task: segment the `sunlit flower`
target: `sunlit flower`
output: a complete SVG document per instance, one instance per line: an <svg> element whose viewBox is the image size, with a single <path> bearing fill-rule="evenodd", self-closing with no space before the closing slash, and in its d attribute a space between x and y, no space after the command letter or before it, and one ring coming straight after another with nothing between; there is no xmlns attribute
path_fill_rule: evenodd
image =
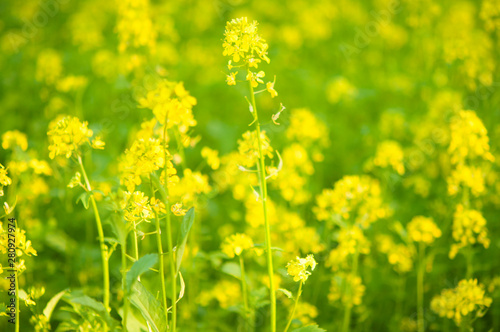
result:
<svg viewBox="0 0 500 332"><path fill-rule="evenodd" d="M304 258L297 257L293 260L288 263L286 267L288 275L292 276L294 281L299 282L297 281L305 282L312 273L307 269L310 268L312 272L316 268L317 263L314 259L312 254Z"/></svg>
<svg viewBox="0 0 500 332"><path fill-rule="evenodd" d="M453 319L458 326L460 326L463 319L474 311L489 307L491 305L492 299L486 296L484 286L478 283L477 279L471 279L467 280L461 280L456 288L443 290L440 295L434 297L431 302L431 309L439 315L439 316Z"/></svg>

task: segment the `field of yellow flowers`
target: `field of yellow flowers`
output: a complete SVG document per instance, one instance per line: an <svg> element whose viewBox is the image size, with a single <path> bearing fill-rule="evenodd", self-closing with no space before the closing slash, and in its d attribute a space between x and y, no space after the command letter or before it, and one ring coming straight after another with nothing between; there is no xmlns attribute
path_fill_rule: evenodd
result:
<svg viewBox="0 0 500 332"><path fill-rule="evenodd" d="M500 0L267 0L117 0L1 0L0 13L0 331L259 332L349 332L500 331Z"/></svg>

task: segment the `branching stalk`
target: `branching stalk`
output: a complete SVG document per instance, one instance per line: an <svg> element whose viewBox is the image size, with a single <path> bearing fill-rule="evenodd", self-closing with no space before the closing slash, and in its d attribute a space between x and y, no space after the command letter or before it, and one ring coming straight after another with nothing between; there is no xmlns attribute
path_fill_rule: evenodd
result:
<svg viewBox="0 0 500 332"><path fill-rule="evenodd" d="M77 155L78 162L80 166L85 183L86 188L90 195L90 199L94 213L97 227L100 245L101 254L103 271L103 303L105 307L108 312L110 311L109 302L110 293L109 278L109 261L108 248L104 241L104 234L101 220L95 199L94 195L93 195L91 186L84 167L81 156ZM107 327L105 327L105 331L107 331Z"/></svg>
<svg viewBox="0 0 500 332"><path fill-rule="evenodd" d="M270 314L271 318L270 325L270 332L276 332L276 298L274 282L273 259L272 261L271 242L270 227L267 210L267 187L265 171L265 161L262 149L262 145L260 123L258 117L258 113L255 100L254 89L250 80L249 83L250 93L255 125L259 156L259 162L258 167L259 173L260 193L262 204L264 218L265 230L266 253L270 292L270 302L271 310Z"/></svg>

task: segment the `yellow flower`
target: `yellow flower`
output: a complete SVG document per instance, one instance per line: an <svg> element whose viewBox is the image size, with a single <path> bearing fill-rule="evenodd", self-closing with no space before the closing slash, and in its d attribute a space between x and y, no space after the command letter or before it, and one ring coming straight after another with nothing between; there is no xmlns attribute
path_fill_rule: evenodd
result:
<svg viewBox="0 0 500 332"><path fill-rule="evenodd" d="M261 79L264 77L265 77L265 73L262 71L260 71L257 73L249 71L246 77L246 80L251 82L252 87L256 88L259 84L259 83L263 84L265 82Z"/></svg>
<svg viewBox="0 0 500 332"><path fill-rule="evenodd" d="M360 305L362 302L362 298L365 292L366 288L362 283L362 279L358 276L350 274L344 273L338 273L333 279L328 294L328 298L331 303L341 300L343 305Z"/></svg>
<svg viewBox="0 0 500 332"><path fill-rule="evenodd" d="M52 175L52 170L47 162L48 161L43 160L31 159L29 162L29 168L30 166L33 170L35 174L43 174L48 176Z"/></svg>
<svg viewBox="0 0 500 332"><path fill-rule="evenodd" d="M1 163L0 166L0 196L4 196L3 186L4 187L12 184L12 181L10 177L9 178L7 174L7 170Z"/></svg>
<svg viewBox="0 0 500 332"><path fill-rule="evenodd" d="M52 159L59 155L63 155L67 158L70 158L73 154L78 152L79 147L84 144L90 144L89 139L93 134L92 130L88 128L88 122L81 122L78 118L69 116L64 116L51 122L49 125L48 135L49 139L49 157Z"/></svg>
<svg viewBox="0 0 500 332"><path fill-rule="evenodd" d="M236 75L238 74L237 70L236 72L233 72L228 75L227 76L226 81L228 85L236 85Z"/></svg>
<svg viewBox="0 0 500 332"><path fill-rule="evenodd" d="M458 116L454 118L451 127L451 139L448 151L451 155L451 160L453 164L459 164L471 159L477 158L481 158L488 161L493 161L494 157L490 152L489 139L487 135L487 131L483 124L474 111L468 111L464 110L459 112Z"/></svg>
<svg viewBox="0 0 500 332"><path fill-rule="evenodd" d="M373 164L383 168L391 166L398 174L403 175L405 172L405 168L403 162L404 155L403 150L401 146L398 142L389 140L380 143L377 147L376 154L373 160Z"/></svg>
<svg viewBox="0 0 500 332"><path fill-rule="evenodd" d="M241 17L243 18L234 19L226 24L226 28L224 34L225 38L223 44L223 56L231 56L234 63L237 63L243 60L247 66L257 68L258 61L255 57L257 56L268 63L270 62L267 53L268 46L265 40L258 34L257 21L249 23L246 17Z"/></svg>
<svg viewBox="0 0 500 332"><path fill-rule="evenodd" d="M154 218L154 212L152 207L150 203L152 201L142 191L136 191L132 193L128 192L124 192L124 199L122 203L125 206L124 211L124 218L126 221L133 222L137 224L143 221L149 222L150 220Z"/></svg>
<svg viewBox="0 0 500 332"><path fill-rule="evenodd" d="M182 203L176 203L171 206L171 210L174 215L179 216L184 216L188 210L182 209Z"/></svg>
<svg viewBox="0 0 500 332"><path fill-rule="evenodd" d="M56 83L62 73L62 59L60 54L55 51L51 49L46 49L39 53L37 60L36 73L36 79L41 82L44 82L48 85L52 85Z"/></svg>
<svg viewBox="0 0 500 332"><path fill-rule="evenodd" d="M119 168L121 183L125 185L130 192L134 191L135 187L142 183L141 176L148 175L152 172L157 170L164 166L165 160L164 161L165 156L163 146L159 140L152 138L148 139L137 139L128 150L126 150L119 163ZM169 159L168 162L169 175L177 173L170 160ZM169 157L168 150L167 152L167 157Z"/></svg>
<svg viewBox="0 0 500 332"><path fill-rule="evenodd" d="M259 158L259 149L258 144L257 135L255 131L248 131L243 134L243 139L238 140L238 149L240 154L245 157L242 161L243 165L242 166L250 167L254 166L257 162ZM261 131L260 135L261 137L261 144L262 154L272 159L273 155L273 149L270 144L270 141L265 132L266 131Z"/></svg>
<svg viewBox="0 0 500 332"><path fill-rule="evenodd" d="M221 246L222 252L224 252L228 257L232 258L236 256L240 256L243 251L252 248L254 245L252 239L248 236L244 234L238 233L230 236L225 239Z"/></svg>
<svg viewBox="0 0 500 332"><path fill-rule="evenodd" d="M317 264L312 254L304 258L297 257L293 260L288 263L286 267L288 275L292 276L294 281L299 282L297 281L305 282L312 273L306 269L310 267L312 272L315 268Z"/></svg>
<svg viewBox="0 0 500 332"><path fill-rule="evenodd" d="M467 166L460 163L451 173L450 177L448 179L448 193L453 196L459 193L460 187L464 188L469 188L474 196L478 196L485 191L485 183L484 185L485 172L482 167Z"/></svg>
<svg viewBox="0 0 500 332"><path fill-rule="evenodd" d="M215 150L213 150L207 147L203 147L201 153L202 157L206 159L207 163L213 170L217 170L220 166L220 162L219 155L218 157L219 152Z"/></svg>
<svg viewBox="0 0 500 332"><path fill-rule="evenodd" d="M13 130L15 131L9 131L5 132L2 136L2 145L3 149L14 149L14 147L18 146L22 149L20 150L26 151L28 147L28 145L27 136L23 133L19 132L21 131Z"/></svg>
<svg viewBox="0 0 500 332"><path fill-rule="evenodd" d="M159 123L163 125L167 124L167 129L177 126L180 132L186 134L191 127L195 127L197 123L192 113L193 106L198 102L184 87L183 82L173 82L166 80L162 80L157 84L156 88L148 92L145 97L139 100L140 107L151 109Z"/></svg>
<svg viewBox="0 0 500 332"><path fill-rule="evenodd" d="M92 148L97 149L104 149L105 143L98 135L91 143Z"/></svg>
<svg viewBox="0 0 500 332"><path fill-rule="evenodd" d="M266 85L266 90L270 93L272 98L276 97L278 94L276 90L274 88L275 83L276 79L276 75L273 82L267 82Z"/></svg>
<svg viewBox="0 0 500 332"><path fill-rule="evenodd" d="M453 231L452 233L453 237L458 243L452 245L449 255L452 260L461 248L478 243L482 244L485 248L489 248L490 240L488 237L485 218L482 215L480 211L469 209L465 209L463 205L459 204L454 215L453 224Z"/></svg>
<svg viewBox="0 0 500 332"><path fill-rule="evenodd" d="M348 221L357 225L363 228L367 228L372 223L382 218L386 217L389 213L389 209L383 204L380 186L377 181L367 176L344 176L342 179L336 182L333 189L325 189L321 194L317 196L317 205L312 209L319 221L327 220L331 220L337 217L344 221Z"/></svg>
<svg viewBox="0 0 500 332"><path fill-rule="evenodd" d="M436 238L440 238L442 234L441 231L438 227L434 222L432 218L421 216L417 216L412 219L408 225L408 234L411 240L415 242L422 242L426 244L430 244L434 242Z"/></svg>
<svg viewBox="0 0 500 332"><path fill-rule="evenodd" d="M471 313L477 310L481 310L490 306L492 301L492 299L486 296L485 293L484 286L478 283L477 279L470 279L468 280L461 280L456 288L443 290L440 295L434 297L431 302L431 309L441 317L446 317L454 320L458 327L461 325L462 319Z"/></svg>

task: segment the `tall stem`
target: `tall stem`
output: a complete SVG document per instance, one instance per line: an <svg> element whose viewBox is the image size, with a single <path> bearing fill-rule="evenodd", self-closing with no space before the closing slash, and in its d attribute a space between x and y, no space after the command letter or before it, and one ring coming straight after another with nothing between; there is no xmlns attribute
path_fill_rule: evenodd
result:
<svg viewBox="0 0 500 332"><path fill-rule="evenodd" d="M423 242L420 242L418 250L419 260L419 264L417 274L417 299L418 309L417 313L418 315L418 319L417 323L419 332L423 332L424 330L424 284L425 260L424 262L425 256L425 246Z"/></svg>
<svg viewBox="0 0 500 332"><path fill-rule="evenodd" d="M129 295L126 286L127 264L126 248L127 242L125 236L125 240L121 247L121 253L122 275L122 286L124 294L124 306L123 317L122 328L124 332L127 332L127 322L129 307L130 302L129 301Z"/></svg>
<svg viewBox="0 0 500 332"><path fill-rule="evenodd" d="M353 290L351 286L351 281L349 281L347 285L347 289L346 294L350 297L345 310L344 312L343 327L342 331L347 332L350 330L351 312L353 304ZM359 253L357 248L355 254L354 252L353 261L353 265L352 270L351 277L354 281L354 279L357 275L359 257Z"/></svg>
<svg viewBox="0 0 500 332"><path fill-rule="evenodd" d="M162 301L166 322L168 327L168 313L167 300L165 280L165 272L163 252L161 234L160 222L159 220L158 213L155 209L154 214L155 212L156 235L157 245L157 249L159 261L159 271L161 287L161 291ZM151 183L152 191L154 193L153 187Z"/></svg>
<svg viewBox="0 0 500 332"><path fill-rule="evenodd" d="M246 323L248 317L249 311L248 300L247 289L246 278L245 274L244 261L242 255L239 256L239 257L241 273L241 278L242 290L244 306L244 315L245 321Z"/></svg>
<svg viewBox="0 0 500 332"><path fill-rule="evenodd" d="M276 332L276 297L274 283L273 260L272 261L271 242L270 227L268 218L267 207L267 187L265 171L265 161L262 149L262 145L260 123L258 117L258 113L256 105L254 90L250 80L249 82L251 100L255 122L257 141L258 144L259 160L258 168L259 172L260 194L261 196L265 228L265 233L266 251L268 275L269 277L271 314L270 331L272 332Z"/></svg>
<svg viewBox="0 0 500 332"><path fill-rule="evenodd" d="M302 290L303 281L301 280L300 282L298 291L294 304L290 317L286 326L284 332L287 332L290 326L294 316L298 302L299 298L301 294Z"/></svg>
<svg viewBox="0 0 500 332"><path fill-rule="evenodd" d="M172 302L172 331L175 332L176 330L177 302L177 283L176 278L177 276L174 258L173 249L172 232L170 206L169 194L168 185L168 162L167 145L166 140L167 136L168 112L166 114L163 135L164 159L164 164L165 182L164 187L165 191L164 202L166 208L167 230L167 242L169 254L169 260L171 280Z"/></svg>
<svg viewBox="0 0 500 332"><path fill-rule="evenodd" d="M19 296L19 285L18 281L19 275L17 269L17 268L14 269L15 295L15 310L16 314L15 319L15 331L18 332L20 331L20 317ZM14 231L15 233L18 227L17 224L17 221L14 217ZM15 238L15 241L17 241L17 238ZM17 259L15 256L15 260L17 261Z"/></svg>
<svg viewBox="0 0 500 332"><path fill-rule="evenodd" d="M91 194L90 198L95 217L98 233L100 245L101 254L103 271L103 300L104 306L108 312L110 311L109 304L109 296L110 292L109 287L109 263L108 248L104 241L104 234L102 224L96 202L93 194ZM81 156L77 155L78 162L80 166L87 190L90 194L92 189L84 167ZM104 331L107 331L107 326L106 326Z"/></svg>

